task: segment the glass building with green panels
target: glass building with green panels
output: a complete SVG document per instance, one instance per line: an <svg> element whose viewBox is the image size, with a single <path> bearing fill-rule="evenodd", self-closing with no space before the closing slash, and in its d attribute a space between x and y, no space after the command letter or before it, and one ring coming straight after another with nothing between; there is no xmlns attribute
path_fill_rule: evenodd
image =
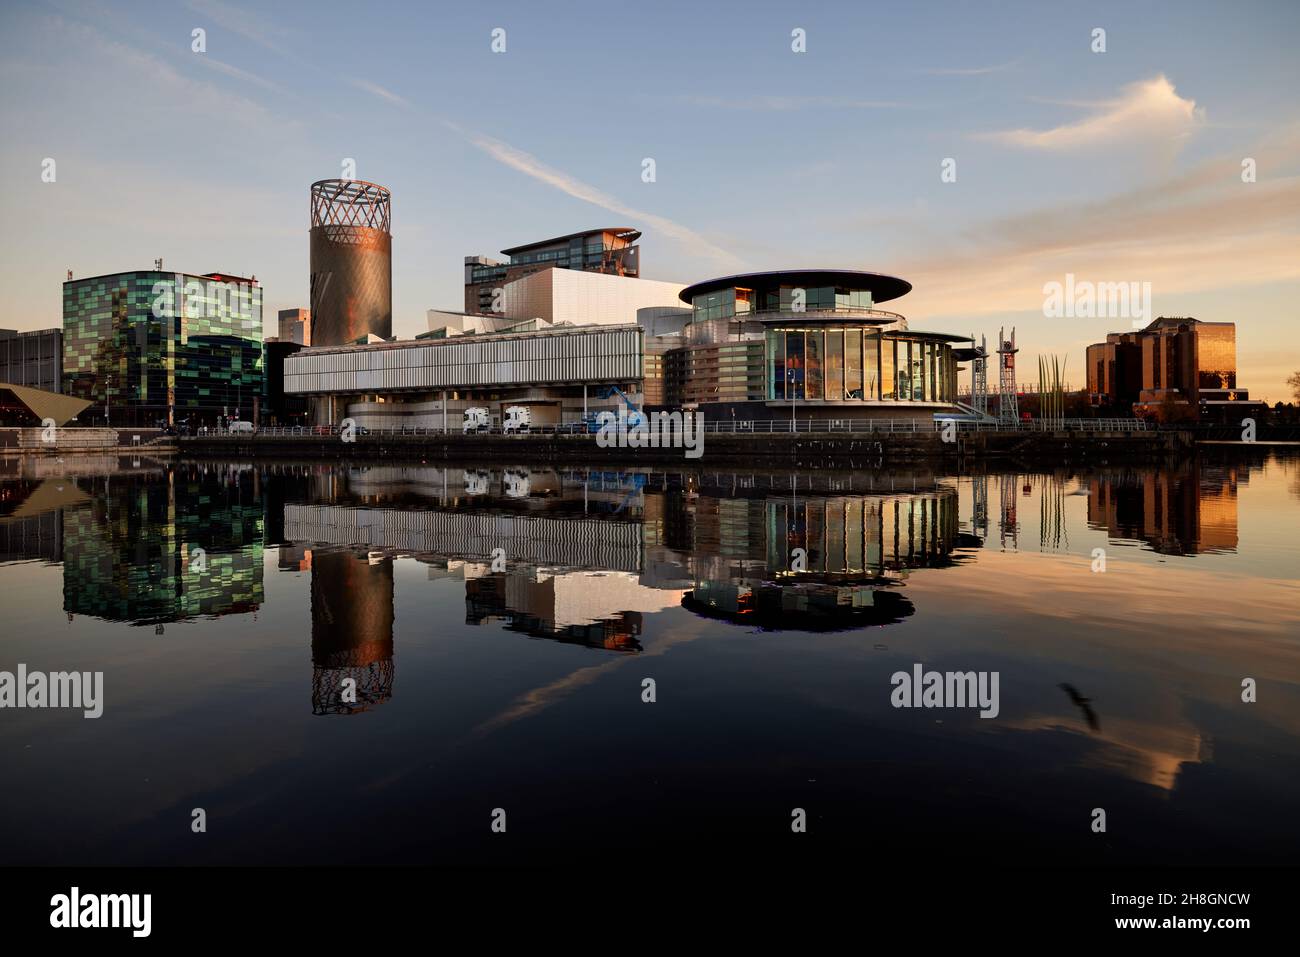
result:
<svg viewBox="0 0 1300 957"><path fill-rule="evenodd" d="M890 411L919 406L951 407L957 396L957 366L951 345L964 337L910 330L904 316L876 308L877 304L902 296L912 288L904 280L872 273L843 270L787 270L725 277L689 286L679 295L692 309L692 319L684 331L682 353L669 359L678 372L672 399L688 405L710 403L777 405L798 401L812 417L840 417L858 410ZM735 412L756 417L764 414L756 407Z"/></svg>
<svg viewBox="0 0 1300 957"><path fill-rule="evenodd" d="M136 271L68 281L63 286L63 372L65 393L91 400L92 406L79 417L83 423L117 425L214 427L227 420L256 417L263 386L262 290L255 280L214 273L201 275L153 271Z"/></svg>

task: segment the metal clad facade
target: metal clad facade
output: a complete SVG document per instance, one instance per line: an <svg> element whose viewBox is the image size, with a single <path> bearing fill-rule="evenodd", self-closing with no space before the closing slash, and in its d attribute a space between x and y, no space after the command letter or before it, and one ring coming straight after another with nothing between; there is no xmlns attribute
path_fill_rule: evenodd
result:
<svg viewBox="0 0 1300 957"><path fill-rule="evenodd" d="M640 572L642 565L642 525L638 522L450 511L416 511L324 505L284 505L284 535L289 541L367 547L491 562L493 551L507 542L511 560L536 564Z"/></svg>
<svg viewBox="0 0 1300 957"><path fill-rule="evenodd" d="M522 385L579 384L586 382L621 382L641 379L643 372L641 328L629 325L584 331L535 335L464 337L430 342L418 341L324 352L302 351L285 360L285 392L300 394L340 392L353 393Z"/></svg>

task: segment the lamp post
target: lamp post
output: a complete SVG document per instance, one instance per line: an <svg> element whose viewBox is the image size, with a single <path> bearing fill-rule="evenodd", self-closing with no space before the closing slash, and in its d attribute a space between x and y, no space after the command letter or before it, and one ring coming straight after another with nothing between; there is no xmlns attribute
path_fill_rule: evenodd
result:
<svg viewBox="0 0 1300 957"><path fill-rule="evenodd" d="M790 395L792 415L791 422L791 432L797 431L796 414L795 370L792 368L787 369L788 391Z"/></svg>

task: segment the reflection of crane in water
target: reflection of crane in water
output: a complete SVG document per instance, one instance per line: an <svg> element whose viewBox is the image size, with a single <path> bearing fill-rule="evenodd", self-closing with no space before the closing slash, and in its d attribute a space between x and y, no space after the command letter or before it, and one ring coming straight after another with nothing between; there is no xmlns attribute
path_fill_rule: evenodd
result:
<svg viewBox="0 0 1300 957"><path fill-rule="evenodd" d="M988 475L982 473L971 476L972 498L972 518L971 525L973 533L983 539L987 539L988 533Z"/></svg>
<svg viewBox="0 0 1300 957"><path fill-rule="evenodd" d="M1004 474L999 476L1001 510L999 526L1001 547L1005 552L1009 538L1013 550L1018 550L1018 539L1017 496L1018 476L1011 474Z"/></svg>

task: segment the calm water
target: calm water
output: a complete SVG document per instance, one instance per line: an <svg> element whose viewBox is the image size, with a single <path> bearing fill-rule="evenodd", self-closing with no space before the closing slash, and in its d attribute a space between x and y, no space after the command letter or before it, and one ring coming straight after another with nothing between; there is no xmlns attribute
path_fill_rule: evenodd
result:
<svg viewBox="0 0 1300 957"><path fill-rule="evenodd" d="M972 865L1293 862L1300 842L1300 457L1209 455L1183 467L1027 474L651 472L130 461L7 462L0 490L0 669L103 671L104 715L95 721L69 710L0 710L0 863L530 863L655 853L844 856L863 861L958 856ZM891 707L890 675L920 662L928 669L998 672L1001 713ZM792 808L807 810L808 833L791 834ZM493 808L507 812L507 836L490 833ZM191 833L191 809L206 809L207 834ZM1258 702L1241 702L1242 678L1257 680ZM1096 807L1107 810L1106 834L1089 828ZM645 678L654 678L656 702L642 702Z"/></svg>

